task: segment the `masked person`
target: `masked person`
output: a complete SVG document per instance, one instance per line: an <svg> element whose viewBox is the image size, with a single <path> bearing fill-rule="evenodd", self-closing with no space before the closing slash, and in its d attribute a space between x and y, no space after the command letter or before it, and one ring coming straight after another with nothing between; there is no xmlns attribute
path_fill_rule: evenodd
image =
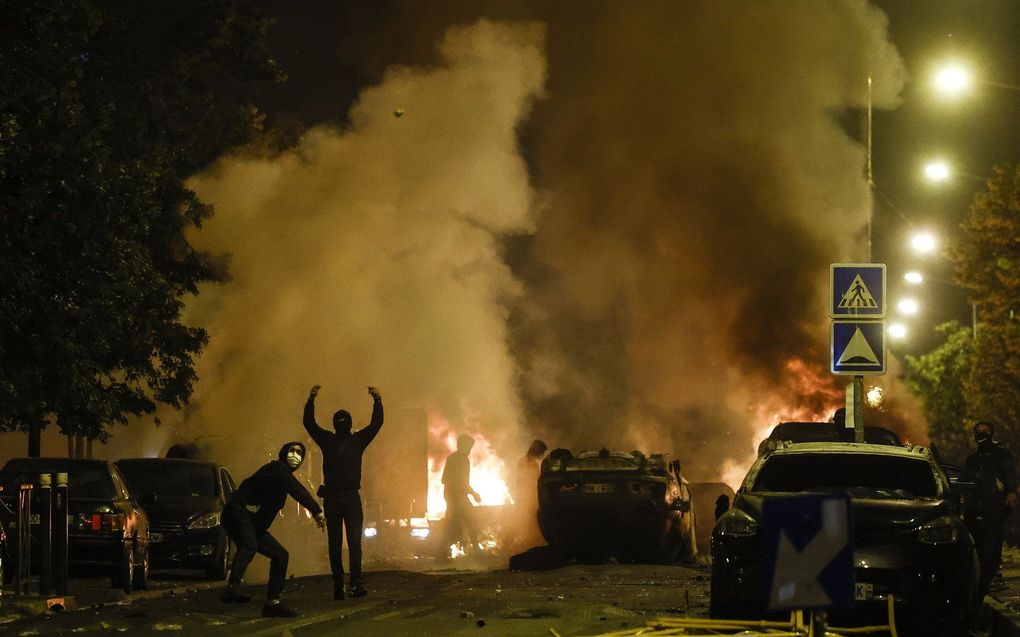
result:
<svg viewBox="0 0 1020 637"><path fill-rule="evenodd" d="M321 386L316 384L311 390L304 409L303 424L308 433L322 451L324 480L317 493L323 498L328 536L329 561L334 582L334 599L344 600L344 572L342 562L342 547L343 531L346 530L349 552L350 582L348 593L352 598L368 595L362 580L362 537L364 517L360 493L362 458L364 451L380 431L384 418L380 392L374 387L367 388L374 401L370 425L352 434L352 418L347 410L334 412L332 420L334 432L329 432L317 425L314 413L314 403Z"/></svg>
<svg viewBox="0 0 1020 637"><path fill-rule="evenodd" d="M469 434L461 434L457 441L457 449L447 458L442 477L446 507L445 521L447 539L443 547L444 553L465 535L469 543L466 548L473 551L477 546L477 534L475 526L473 506L468 496L473 497L476 502L480 502L480 496L470 485L470 462L469 455L475 441Z"/></svg>
<svg viewBox="0 0 1020 637"><path fill-rule="evenodd" d="M227 586L220 600L226 602L248 603L251 597L238 590L247 567L257 552L271 559L266 602L262 610L262 617L296 617L297 613L279 601L285 582L289 556L287 551L268 531L277 514L282 510L289 495L312 513L319 528L324 528L325 520L320 506L308 491L293 475L305 458L306 450L302 442L289 442L281 448L277 459L264 465L243 481L227 502L221 515L221 524L235 544L236 550Z"/></svg>
<svg viewBox="0 0 1020 637"><path fill-rule="evenodd" d="M1003 526L1010 511L1017 503L1017 479L1014 457L1005 447L993 440L994 430L992 423L981 421L974 425L973 432L977 450L966 459L966 467L974 476L977 486L974 505L971 509L973 518L970 523L976 546L981 570L979 584L982 593L987 593L992 580L1000 567L1003 539Z"/></svg>

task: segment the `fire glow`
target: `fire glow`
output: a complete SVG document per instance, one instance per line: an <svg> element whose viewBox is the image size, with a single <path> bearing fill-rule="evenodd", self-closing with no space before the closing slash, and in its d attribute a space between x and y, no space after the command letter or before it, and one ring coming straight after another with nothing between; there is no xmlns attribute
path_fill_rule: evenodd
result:
<svg viewBox="0 0 1020 637"><path fill-rule="evenodd" d="M443 491L442 476L447 457L456 449L456 439L461 431L455 431L443 415L436 412L429 412L428 417L429 444L428 477L427 517L434 520L442 518L446 510L446 504ZM496 454L487 438L479 433L467 432L474 438L475 442L470 455L471 467L471 485L481 497L480 506L500 506L509 503L510 499L505 478L506 466L503 460Z"/></svg>

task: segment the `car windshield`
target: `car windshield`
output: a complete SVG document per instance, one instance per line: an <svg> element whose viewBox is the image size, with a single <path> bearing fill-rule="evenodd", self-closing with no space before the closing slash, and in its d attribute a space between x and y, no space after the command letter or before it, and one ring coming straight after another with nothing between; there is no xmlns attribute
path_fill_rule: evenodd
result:
<svg viewBox="0 0 1020 637"><path fill-rule="evenodd" d="M849 491L851 496L897 498L936 497L939 490L932 470L927 460L883 455L825 453L778 454L768 457L755 478L751 491L780 492Z"/></svg>
<svg viewBox="0 0 1020 637"><path fill-rule="evenodd" d="M4 469L0 482L5 493L17 493L20 483L27 481L37 485L39 473L68 473L68 496L73 499L79 498L100 499L114 499L114 489L112 480L106 467L100 464L76 464L55 462L23 463L12 461Z"/></svg>
<svg viewBox="0 0 1020 637"><path fill-rule="evenodd" d="M137 497L149 493L162 496L215 497L216 493L214 467L202 464L183 464L155 461L153 462L119 462L118 465L128 484L129 488Z"/></svg>

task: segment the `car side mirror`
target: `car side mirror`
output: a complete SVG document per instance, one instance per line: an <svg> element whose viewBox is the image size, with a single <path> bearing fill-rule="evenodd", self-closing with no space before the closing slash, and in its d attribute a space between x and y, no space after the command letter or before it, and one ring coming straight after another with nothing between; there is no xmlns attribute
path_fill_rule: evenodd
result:
<svg viewBox="0 0 1020 637"><path fill-rule="evenodd" d="M691 506L689 501L678 498L672 502L672 508L677 511L683 512L685 513L690 511Z"/></svg>

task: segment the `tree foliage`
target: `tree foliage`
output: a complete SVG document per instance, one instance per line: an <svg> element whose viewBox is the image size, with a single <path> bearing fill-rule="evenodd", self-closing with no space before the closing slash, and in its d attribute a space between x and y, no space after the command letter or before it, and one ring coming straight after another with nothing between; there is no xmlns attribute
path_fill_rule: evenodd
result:
<svg viewBox="0 0 1020 637"><path fill-rule="evenodd" d="M973 342L971 330L952 320L939 326L935 330L946 339L931 352L918 357L907 356L904 380L911 389L922 398L925 416L928 421L930 438L946 461L960 463L970 451L971 442L968 427L965 421L968 411L966 385L972 368Z"/></svg>
<svg viewBox="0 0 1020 637"><path fill-rule="evenodd" d="M185 235L212 212L184 184L184 179L257 132L261 121L254 104L261 84L279 76L261 41L269 24L232 0L132 3L66 0L38 3L0 0L4 23L0 31L0 249L0 429L26 429L52 419L66 432L104 438L106 424L127 421L127 415L153 412L157 402L180 406L188 400L195 378L193 359L208 339L205 331L181 322L183 302L204 281L223 279L226 270L218 260L191 247Z"/></svg>

